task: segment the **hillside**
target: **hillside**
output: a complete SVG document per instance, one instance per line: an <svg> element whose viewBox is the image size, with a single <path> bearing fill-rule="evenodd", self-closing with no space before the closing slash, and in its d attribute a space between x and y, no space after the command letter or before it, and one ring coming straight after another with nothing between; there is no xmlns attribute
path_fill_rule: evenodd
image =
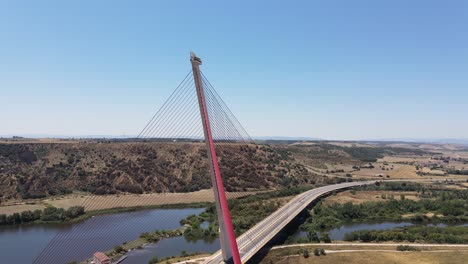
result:
<svg viewBox="0 0 468 264"><path fill-rule="evenodd" d="M0 192L4 199L17 198L37 198L70 193L74 191L81 191L97 194L110 194L124 192L137 193L160 192L185 192L211 188L211 183L207 171L207 161L204 143L184 142L171 143L153 142L149 143L139 142L128 142L96 141L80 142L76 141L64 143L23 143L19 142L0 144ZM286 150L265 145L217 145L220 164L227 191L240 191L250 189L260 189L301 184L318 180L315 175L296 162Z"/></svg>
<svg viewBox="0 0 468 264"><path fill-rule="evenodd" d="M2 199L40 198L80 191L95 194L137 193L188 192L211 188L211 183L207 168L207 157L204 143L196 142L138 142L130 140L49 140L17 139L0 142L0 191ZM382 143L334 142L291 142L274 141L246 145L217 143L217 151L226 189L230 191L243 191L257 189L267 189L317 183L331 183L348 178L354 179L387 177L421 177L428 166L434 167L435 158L440 160L440 153L431 153L420 146ZM447 171L457 169L463 173L465 159L459 157L450 160L450 167L442 167ZM460 156L466 152L446 153L445 156Z"/></svg>

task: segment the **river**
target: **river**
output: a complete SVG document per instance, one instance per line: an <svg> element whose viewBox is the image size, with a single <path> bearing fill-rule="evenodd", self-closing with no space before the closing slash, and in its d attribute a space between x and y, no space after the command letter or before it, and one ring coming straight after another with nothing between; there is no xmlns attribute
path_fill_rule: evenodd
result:
<svg viewBox="0 0 468 264"><path fill-rule="evenodd" d="M367 230L387 230L396 228L401 227L417 225L422 225L420 224L414 224L410 222L370 222L366 223L348 223L341 226L337 228L332 229L328 231L329 237L333 240L343 240L346 234L356 231ZM299 230L292 235L294 240L301 238L307 238L307 232ZM441 223L436 224L427 224L427 226L433 226L444 227L448 225ZM461 226L466 226L466 224L462 224Z"/></svg>
<svg viewBox="0 0 468 264"><path fill-rule="evenodd" d="M193 214L200 214L205 209L201 208L185 208L181 209L153 209L130 212L101 215L73 224L41 224L0 227L0 247L1 263L29 264L33 262L40 253L47 247L47 249L36 262L40 263L67 263L73 261L81 261L91 257L95 251L107 251L115 246L138 238L141 233L159 230L169 230L179 228L181 219ZM127 258L121 264L134 264L147 263L154 256L161 258L181 255L182 250L187 253L204 252L215 252L220 248L218 239L210 241L188 241L183 237L174 237L161 240L157 243L147 245L142 249L134 250L127 253ZM380 223L352 223L343 225L329 231L330 238L334 240L342 240L347 233L360 230L383 230L414 225L409 222L384 222ZM297 231L293 236L296 240L302 237L307 237L307 232ZM207 228L208 223L204 222L200 227ZM48 245L53 240L52 246Z"/></svg>
<svg viewBox="0 0 468 264"><path fill-rule="evenodd" d="M130 212L101 215L74 224L9 226L0 228L0 247L1 263L30 264L47 247L41 256L36 262L41 263L67 263L71 261L81 261L91 257L95 251L107 251L115 246L138 238L141 233L159 230L168 230L180 227L179 221L192 214L200 214L204 208L185 208L183 209L154 209ZM149 245L143 249L129 252L128 258L122 263L126 264L135 263L147 263L150 258L155 255L160 258L180 254L183 250L188 253L197 252L215 252L219 247L218 241L204 241L190 242L181 237L176 237L162 240L158 243ZM52 246L46 247L51 240L55 241Z"/></svg>

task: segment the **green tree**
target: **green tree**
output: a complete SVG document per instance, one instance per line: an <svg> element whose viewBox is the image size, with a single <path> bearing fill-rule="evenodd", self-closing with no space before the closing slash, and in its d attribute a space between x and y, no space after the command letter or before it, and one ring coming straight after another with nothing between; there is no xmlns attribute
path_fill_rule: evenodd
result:
<svg viewBox="0 0 468 264"><path fill-rule="evenodd" d="M33 218L36 219L36 220L41 218L42 212L40 209L37 209L33 211Z"/></svg>
<svg viewBox="0 0 468 264"><path fill-rule="evenodd" d="M22 221L23 222L25 223L30 222L35 220L33 214L34 213L29 210L28 211L24 211L21 213L21 217Z"/></svg>
<svg viewBox="0 0 468 264"><path fill-rule="evenodd" d="M312 230L308 232L308 238L309 242L320 242L320 240L315 231L316 230Z"/></svg>
<svg viewBox="0 0 468 264"><path fill-rule="evenodd" d="M328 233L322 233L321 236L320 240L324 242L325 243L331 243L331 238L330 238Z"/></svg>
<svg viewBox="0 0 468 264"><path fill-rule="evenodd" d="M123 247L119 245L120 246L116 246L113 248L116 253L122 253L127 251L123 248Z"/></svg>
<svg viewBox="0 0 468 264"><path fill-rule="evenodd" d="M5 214L1 214L0 217L0 225L4 225L7 224L7 216Z"/></svg>
<svg viewBox="0 0 468 264"><path fill-rule="evenodd" d="M82 206L73 206L71 207L65 211L65 216L68 218L75 218L83 214L84 214L84 207Z"/></svg>
<svg viewBox="0 0 468 264"><path fill-rule="evenodd" d="M14 224L18 224L21 223L21 215L18 213L14 213L12 216L13 222Z"/></svg>

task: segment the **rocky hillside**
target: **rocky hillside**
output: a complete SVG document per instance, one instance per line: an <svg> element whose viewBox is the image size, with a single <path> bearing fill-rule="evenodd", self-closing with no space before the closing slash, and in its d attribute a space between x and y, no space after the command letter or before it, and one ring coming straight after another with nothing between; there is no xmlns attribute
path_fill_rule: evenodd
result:
<svg viewBox="0 0 468 264"><path fill-rule="evenodd" d="M207 172L207 157L204 144L191 142L164 143L158 142L100 142L96 141L82 142L75 141L66 143L10 143L0 144L0 195L2 199L19 198L36 198L82 191L98 194L109 194L123 192L139 193L154 192L185 192L211 188L210 178ZM265 145L217 145L222 173L227 191L235 191L296 185L322 180L315 175L309 172L293 158L290 152L285 148Z"/></svg>

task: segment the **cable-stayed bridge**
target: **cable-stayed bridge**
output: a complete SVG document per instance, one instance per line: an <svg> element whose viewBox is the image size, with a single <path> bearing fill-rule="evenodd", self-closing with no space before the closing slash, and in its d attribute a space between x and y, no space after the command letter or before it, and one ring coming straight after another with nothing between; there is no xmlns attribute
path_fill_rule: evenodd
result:
<svg viewBox="0 0 468 264"><path fill-rule="evenodd" d="M372 183L366 182L345 183L336 185L326 186L311 190L297 196L284 206L240 236L236 238L227 200L225 184L236 185L240 178L262 179L265 175L246 175L245 171L238 170L236 166L226 167L225 164L238 164L251 161L238 159L246 148L255 150L254 143L249 135L199 68L203 61L191 52L190 60L192 68L176 89L134 140L126 145L126 156L118 161L128 169L139 165L132 161L132 153L148 152L149 158L145 162L157 161L165 167L181 167L173 170L178 177L171 175L164 175L156 171L144 173L154 176L150 180L167 187L174 185L175 190L182 179L191 176L194 184L204 181L203 177L210 177L209 186L213 191L213 200L216 206L217 222L219 226L219 238L221 250L203 261L207 263L231 263L238 264L247 262L253 256L284 227L311 203L321 196L334 190ZM34 264L67 263L82 259L83 254L90 256L96 251L106 251L115 245L108 244L107 248L94 248L83 240L80 228L93 228L91 220L89 225L84 227L79 226L74 228L73 232L59 232L35 260ZM197 145L197 155L205 158L206 162L197 163L193 160L178 160L180 152L195 151L187 145ZM135 238L125 237L121 234L107 234L100 230L96 230L96 239L112 236L114 243L121 243ZM96 208L97 199L90 198L83 201L82 206L86 208ZM162 160L161 156L168 153L174 156L176 166L167 160ZM123 173L110 171L102 177L114 177ZM122 225L122 229L139 231L138 227ZM141 196L140 204L146 204L147 196ZM143 142L152 143L154 148L143 146ZM76 246L70 247L70 241L76 241ZM120 220L125 224L127 215ZM153 219L161 222L168 221L164 219ZM186 163L194 165L189 169ZM129 174L132 170L123 172Z"/></svg>
<svg viewBox="0 0 468 264"><path fill-rule="evenodd" d="M175 166L170 161L162 159L160 154L172 155L176 160L181 152L192 151L198 151L198 156L204 157L206 161L188 168L183 162L175 161L179 168L173 170L178 177L171 175L162 175L158 172L146 172L150 175L154 173L154 178L150 179L165 187L173 185L180 185L181 178L187 178L190 173L195 184L206 181L201 174L206 170L211 177L211 186L202 185L213 189L213 198L215 202L220 231L219 236L224 259L236 263L240 263L240 259L224 186L226 179L222 179L219 162L223 162L231 156L239 155L241 148L253 143L249 135L227 106L207 79L200 70L199 65L203 62L191 52L190 60L192 69L133 141L126 146L127 152L120 161L125 167L139 166L131 161L133 153L148 151L151 158L146 162L151 162L158 159L162 166ZM94 251L104 251L104 249L93 249L84 241L80 241L80 226L73 232L59 232L35 260L34 264L69 263L81 258L85 251L90 257ZM128 241L126 237L119 237L120 234L111 234L97 233L100 240L108 235L114 237L114 241ZM82 206L86 208L96 208L97 199L90 198L83 201ZM76 240L77 247L70 248L68 242ZM152 144L154 148L142 146L144 142ZM115 177L116 173L109 171L107 177ZM194 149L187 149L188 144L195 145ZM231 180L236 180L235 173L231 173ZM145 197L141 197L141 204L146 204ZM203 141L206 147L199 148ZM194 163L194 160L189 160L185 163ZM157 221L166 221L163 219L153 219ZM130 226L121 228L135 228Z"/></svg>
<svg viewBox="0 0 468 264"><path fill-rule="evenodd" d="M299 195L298 195L282 207L240 236L237 240L240 254L241 262L245 263L248 261L263 247L273 238L289 223L305 209L310 204L325 194L341 189L375 183L375 181L370 181L366 182L351 182L325 186L310 190ZM210 257L204 260L203 263L222 263L223 261L221 252L218 251Z"/></svg>

